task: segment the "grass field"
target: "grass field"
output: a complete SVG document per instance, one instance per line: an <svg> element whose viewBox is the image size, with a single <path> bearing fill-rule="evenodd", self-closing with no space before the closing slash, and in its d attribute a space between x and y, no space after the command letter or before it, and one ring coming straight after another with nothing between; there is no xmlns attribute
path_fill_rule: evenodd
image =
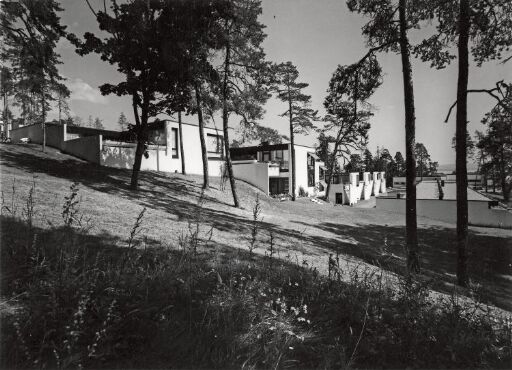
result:
<svg viewBox="0 0 512 370"><path fill-rule="evenodd" d="M184 176L180 174L142 173L139 193L132 192L128 187L130 171L98 167L49 148L48 153L42 154L38 145L1 145L0 149L1 161L1 186L4 203L12 203L14 181L14 197L20 212L31 185L35 181L35 221L42 226L61 223L62 204L71 184L76 181L79 185L81 201L81 212L89 218L94 235L104 235L117 240L121 246L129 234L135 218L143 207L147 208L144 220L144 235L150 240L172 245L176 243L191 221L198 217L198 200L201 193L201 176ZM212 188L205 193L200 216L205 226L213 228L212 243L219 247L248 249L252 224L252 209L257 194L261 203L261 227L255 253L264 254L272 233L277 253L282 258L306 262L324 272L328 269L328 254L339 254L343 265L366 264L383 267L386 271L403 272L404 260L404 216L372 208L358 208L326 204L320 205L303 198L295 202L280 202L263 194L258 190L242 182L238 182L242 209L232 207L229 186L221 192L219 178L212 178ZM473 285L482 300L507 310L512 310L512 241L509 230L470 227L469 265ZM437 289L450 293L455 282L456 260L455 233L454 225L419 217L419 238L424 279L433 280Z"/></svg>
<svg viewBox="0 0 512 370"><path fill-rule="evenodd" d="M139 192L128 190L130 171L98 167L50 149L44 154L35 145L1 145L0 150L2 289L0 312L2 326L0 366L26 368L106 367L127 368L255 368L406 367L427 368L508 367L512 359L511 282L511 248L508 230L472 228L470 262L473 290L455 290L455 231L452 225L426 219L418 220L423 273L414 280L404 279L404 216L373 209L369 203L360 208L316 204L306 199L278 202L243 182L237 182L242 208L232 208L229 188L222 190L218 179L212 179L212 188L201 193L201 177L142 172ZM255 221L253 214L257 198L262 211Z"/></svg>

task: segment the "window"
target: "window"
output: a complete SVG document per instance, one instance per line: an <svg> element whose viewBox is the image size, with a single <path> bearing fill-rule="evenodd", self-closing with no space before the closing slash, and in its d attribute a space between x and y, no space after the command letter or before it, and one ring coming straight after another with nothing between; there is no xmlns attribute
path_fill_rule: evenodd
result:
<svg viewBox="0 0 512 370"><path fill-rule="evenodd" d="M265 151L264 153L263 151L262 158L263 162L269 162L271 160L271 156L270 151Z"/></svg>
<svg viewBox="0 0 512 370"><path fill-rule="evenodd" d="M314 187L315 185L315 159L309 153L307 157L307 161L308 183L308 187Z"/></svg>
<svg viewBox="0 0 512 370"><path fill-rule="evenodd" d="M171 128L171 152L172 158L178 158L178 129L176 128Z"/></svg>
<svg viewBox="0 0 512 370"><path fill-rule="evenodd" d="M323 168L319 168L319 178L320 180L324 180L325 176L324 170Z"/></svg>
<svg viewBox="0 0 512 370"><path fill-rule="evenodd" d="M222 156L223 152L223 137L219 135L207 134L207 150L209 154L217 154Z"/></svg>

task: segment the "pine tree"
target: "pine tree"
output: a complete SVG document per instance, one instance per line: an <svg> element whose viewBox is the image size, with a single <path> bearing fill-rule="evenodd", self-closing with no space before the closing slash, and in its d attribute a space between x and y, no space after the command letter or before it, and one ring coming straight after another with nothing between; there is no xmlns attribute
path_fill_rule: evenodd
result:
<svg viewBox="0 0 512 370"><path fill-rule="evenodd" d="M224 56L221 70L220 99L222 103L222 115L225 151L225 161L230 183L235 208L240 206L233 171L230 153L229 128L229 115L235 114L241 117L241 125L246 126L258 126L256 120L262 118L264 112L262 106L266 101L269 95L262 83L261 73L265 69L264 56L261 44L266 36L263 31L264 26L257 20L262 11L260 0L233 0L222 14L222 28Z"/></svg>
<svg viewBox="0 0 512 370"><path fill-rule="evenodd" d="M10 64L14 72L16 89L15 99L22 105L22 114L24 121L28 118L30 122L38 121L42 123L43 133L43 139L42 148L45 152L46 142L46 128L45 124L50 107L50 103L53 99L52 92L56 84L63 80L56 67L60 63L60 56L55 52L58 40L66 35L65 26L60 25L60 19L57 14L63 10L55 0L36 1L32 0L20 0L18 1L1 2L0 21L3 39L2 59Z"/></svg>
<svg viewBox="0 0 512 370"><path fill-rule="evenodd" d="M127 119L124 113L125 112L121 112L119 117L118 120L118 124L121 131L125 131L128 130L130 124Z"/></svg>
<svg viewBox="0 0 512 370"><path fill-rule="evenodd" d="M295 134L302 134L307 132L315 127L313 122L317 120L317 112L309 107L311 103L311 96L304 94L303 91L309 84L297 81L299 74L297 68L290 62L278 64L275 68L275 90L279 99L287 104L288 108L281 116L288 117L291 149L291 157L292 179L291 194L293 202L296 198L296 183L295 144Z"/></svg>

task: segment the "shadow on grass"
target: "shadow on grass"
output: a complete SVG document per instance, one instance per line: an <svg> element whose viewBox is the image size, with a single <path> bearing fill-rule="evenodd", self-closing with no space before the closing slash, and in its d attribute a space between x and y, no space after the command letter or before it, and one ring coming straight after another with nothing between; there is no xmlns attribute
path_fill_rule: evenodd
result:
<svg viewBox="0 0 512 370"><path fill-rule="evenodd" d="M318 243L332 251L357 257L369 263L380 266L388 270L403 274L406 256L405 249L405 226L361 225L354 226L325 222L313 226L337 236L332 239L319 239ZM488 302L506 310L512 311L512 245L510 238L491 236L470 231L469 236L468 267L472 283L476 293L483 302ZM456 233L454 229L442 227L418 227L418 234L420 247L422 275L437 282L434 288L450 293L456 283L456 263L457 259L456 238Z"/></svg>

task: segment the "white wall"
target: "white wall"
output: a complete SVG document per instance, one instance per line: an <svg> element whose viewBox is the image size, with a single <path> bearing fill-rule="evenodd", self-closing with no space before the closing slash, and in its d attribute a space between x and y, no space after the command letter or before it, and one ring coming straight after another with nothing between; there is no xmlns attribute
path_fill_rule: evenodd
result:
<svg viewBox="0 0 512 370"><path fill-rule="evenodd" d="M161 146L151 145L148 149L148 158L142 157L141 170L149 170L167 172L181 172L181 153L179 147L179 130L178 135L177 158L173 158L171 143L172 128L179 129L178 122L166 121L166 138L167 146ZM199 136L199 127L188 124L182 124L183 134L185 166L187 174L203 175L203 166L200 139ZM132 143L122 143L109 141L104 144L101 156L101 164L105 166L131 169L133 166L136 148L136 144ZM210 153L208 162L209 176L221 176L224 161L220 155ZM205 134L213 134L222 136L222 132L211 128L205 128Z"/></svg>
<svg viewBox="0 0 512 370"><path fill-rule="evenodd" d="M468 201L468 221L470 225L477 226L508 228L512 228L512 212L506 210L502 208L493 208L489 209L487 201ZM417 215L420 216L439 220L456 224L456 200L420 199L416 200L417 210ZM376 208L398 213L405 214L405 199L399 199L387 197L376 197Z"/></svg>
<svg viewBox="0 0 512 370"><path fill-rule="evenodd" d="M233 172L236 179L242 180L258 188L268 195L269 193L269 181L268 170L269 164L266 162L258 162L255 160L249 160L245 161L232 161Z"/></svg>

